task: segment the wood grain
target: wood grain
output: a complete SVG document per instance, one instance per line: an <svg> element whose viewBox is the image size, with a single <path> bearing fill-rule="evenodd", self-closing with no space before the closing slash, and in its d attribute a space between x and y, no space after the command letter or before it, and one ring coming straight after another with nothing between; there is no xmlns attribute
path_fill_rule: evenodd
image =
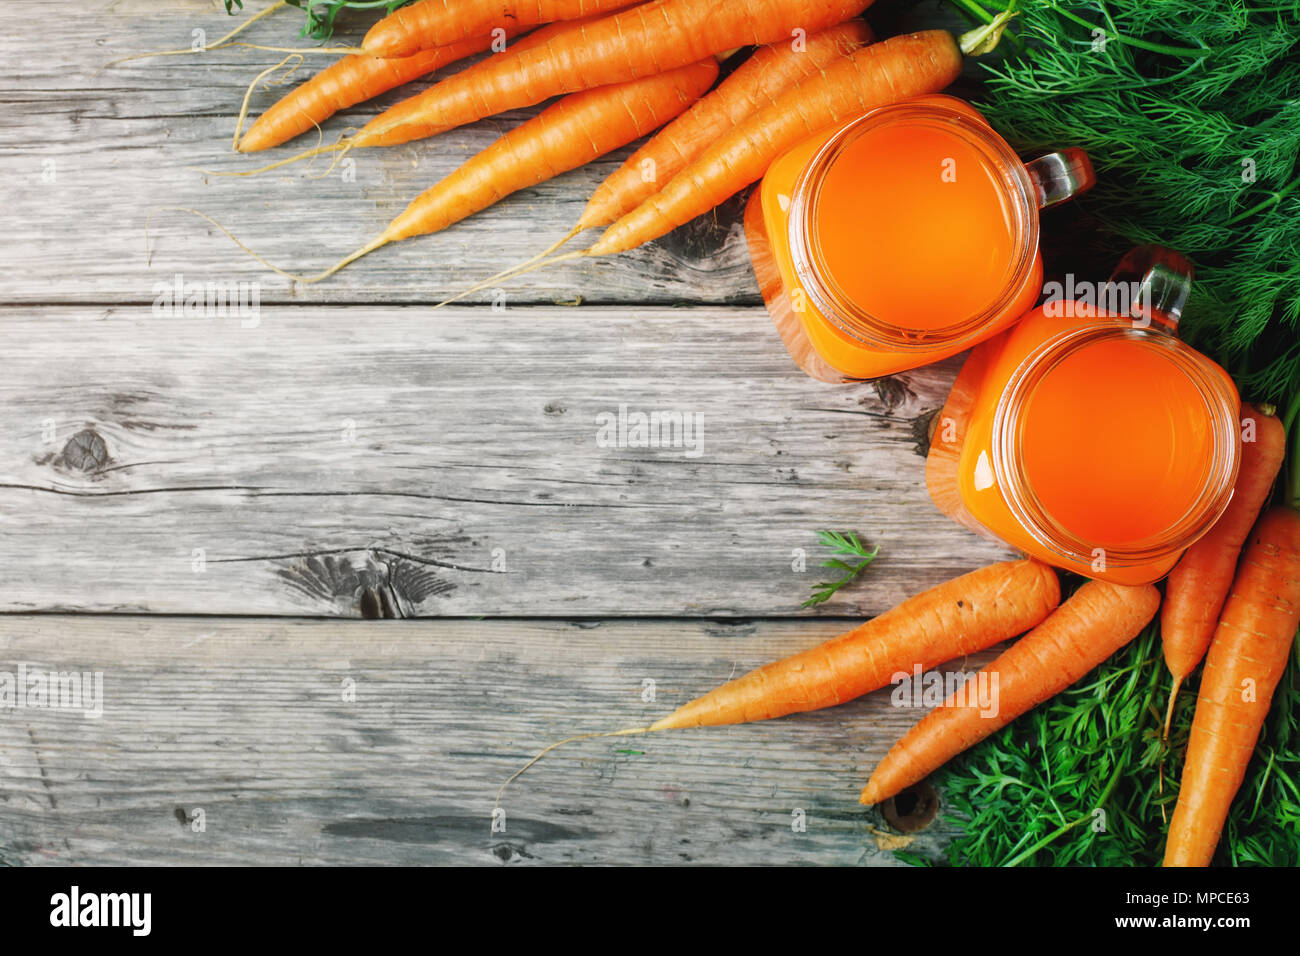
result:
<svg viewBox="0 0 1300 956"><path fill-rule="evenodd" d="M891 706L887 689L836 709L752 725L580 742L554 752L514 783L504 796L505 832L491 833L492 810L499 785L541 746L573 733L641 724L735 673L834 635L834 622L710 624L706 622L356 622L0 615L0 671L34 668L103 672L103 715L95 720L65 709L0 710L0 864L294 864L797 863L895 865L895 857L876 848L871 828L886 829L877 810L857 805L857 792L876 761L920 714ZM934 856L951 829L939 822L921 832L912 850ZM796 810L805 816L806 832L791 829ZM353 681L355 701L344 701L345 681Z"/></svg>
<svg viewBox="0 0 1300 956"><path fill-rule="evenodd" d="M873 615L920 589L1008 554L955 525L931 506L923 481L928 418L941 404L955 367L949 362L873 384L829 388L793 370L763 310L478 309L266 307L252 329L233 318L161 317L144 308L0 308L9 346L0 391L0 512L6 547L0 550L3 609L224 614L361 614L366 593L374 589L401 615L792 616L823 573L816 529L854 530L882 549L874 568L819 613ZM697 458L689 447L601 447L601 415L617 416L622 405L632 412L674 411L703 418Z"/></svg>

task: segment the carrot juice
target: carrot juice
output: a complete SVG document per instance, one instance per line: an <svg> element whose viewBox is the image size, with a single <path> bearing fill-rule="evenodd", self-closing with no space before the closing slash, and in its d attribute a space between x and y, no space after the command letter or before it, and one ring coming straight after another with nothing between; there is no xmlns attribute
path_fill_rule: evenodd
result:
<svg viewBox="0 0 1300 956"><path fill-rule="evenodd" d="M1144 270L1138 288L1161 307L1150 309L1159 319L1095 308L1087 303L1048 303L1029 312L1007 331L976 346L957 381L962 394L945 405L927 461L927 485L940 508L962 524L979 527L1029 555L1086 576L1129 585L1150 583L1164 576L1190 544L1212 527L1231 497L1240 458L1239 396L1226 371L1176 337L1177 320L1193 274L1188 260L1160 247L1139 247L1123 263Z"/></svg>
<svg viewBox="0 0 1300 956"><path fill-rule="evenodd" d="M1092 172L1086 156L1079 149L1050 154L1026 164L970 104L946 95L930 95L879 108L806 140L772 163L746 214L746 236L767 306L792 357L809 375L829 382L868 379L939 361L1003 330L1031 307L1042 291L1042 264L1038 249L1038 212L1091 186Z"/></svg>
<svg viewBox="0 0 1300 956"><path fill-rule="evenodd" d="M849 144L827 170L819 190L813 228L828 278L845 296L882 321L898 327L929 331L953 324L954 319L980 313L999 296L1017 259L1018 223L1000 171L977 147L942 126L919 123L897 123L869 131Z"/></svg>
<svg viewBox="0 0 1300 956"><path fill-rule="evenodd" d="M1213 435L1197 385L1171 362L1163 350L1124 339L1111 339L1091 344L1066 357L1049 372L1027 400L1020 448L1027 479L1044 510L1075 537L1122 548L1153 538L1179 522L1196 505L1210 468Z"/></svg>

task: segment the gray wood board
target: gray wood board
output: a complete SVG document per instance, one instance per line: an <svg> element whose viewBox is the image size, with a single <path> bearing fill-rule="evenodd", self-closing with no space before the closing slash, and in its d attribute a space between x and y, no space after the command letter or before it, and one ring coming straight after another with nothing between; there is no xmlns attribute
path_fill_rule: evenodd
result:
<svg viewBox="0 0 1300 956"><path fill-rule="evenodd" d="M128 612L357 615L371 588L399 615L732 616L877 613L918 590L1009 554L957 526L933 508L924 485L925 432L955 373L952 361L870 384L830 387L795 370L762 309L457 309L284 306L260 308L253 329L232 318L165 317L141 307L0 308L7 347L0 391L0 609ZM854 530L882 550L873 568L816 613L799 610L813 583L827 577L815 531ZM680 447L603 447L601 425L624 405L629 414L667 411L703 417L697 457L682 434Z"/></svg>
<svg viewBox="0 0 1300 956"><path fill-rule="evenodd" d="M505 832L491 833L492 808L500 784L542 746L574 733L640 725L739 672L832 636L842 626L828 621L726 625L703 622L364 622L0 615L0 671L71 670L102 673L102 717L65 709L0 709L0 864L339 864L740 863L897 864L871 831L888 829L876 808L861 808L856 797L870 770L920 713L891 705L888 689L833 709L756 724L580 742L555 751L514 783L504 796ZM952 829L940 820L921 832L911 850L936 858ZM807 823L803 833L791 827L798 811ZM356 700L343 700L350 680Z"/></svg>

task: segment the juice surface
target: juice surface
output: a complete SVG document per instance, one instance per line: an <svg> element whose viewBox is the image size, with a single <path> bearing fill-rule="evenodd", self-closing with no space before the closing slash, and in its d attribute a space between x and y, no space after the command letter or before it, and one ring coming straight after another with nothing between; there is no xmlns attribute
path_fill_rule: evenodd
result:
<svg viewBox="0 0 1300 956"><path fill-rule="evenodd" d="M891 124L863 133L844 148L826 172L813 216L815 234L829 275L850 300L884 322L903 328L926 331L956 324L982 312L1000 297L1008 282L1019 247L1014 208L1003 175L988 156L948 123L920 119Z"/></svg>
<svg viewBox="0 0 1300 956"><path fill-rule="evenodd" d="M1026 403L1022 450L1025 472L1030 484L1048 514L1075 537L1109 547L1127 547L1159 535L1179 522L1197 502L1214 447L1209 413L1194 383L1160 348L1128 340L1110 340L1088 345L1068 356L1046 374Z"/></svg>

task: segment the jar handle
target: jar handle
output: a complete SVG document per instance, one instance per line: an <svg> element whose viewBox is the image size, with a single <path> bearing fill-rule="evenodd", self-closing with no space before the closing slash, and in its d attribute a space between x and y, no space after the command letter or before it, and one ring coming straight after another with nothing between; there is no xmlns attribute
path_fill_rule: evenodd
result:
<svg viewBox="0 0 1300 956"><path fill-rule="evenodd" d="M1160 245L1149 244L1135 247L1120 261L1110 279L1111 283L1129 283L1133 291L1129 316L1137 328L1145 328L1154 324L1157 329L1176 335L1178 323L1189 296L1195 272L1194 266L1185 256Z"/></svg>
<svg viewBox="0 0 1300 956"><path fill-rule="evenodd" d="M1071 147L1038 157L1024 164L1034 188L1036 201L1040 209L1046 209L1060 204L1090 189L1096 182L1095 173L1087 153L1081 148Z"/></svg>

